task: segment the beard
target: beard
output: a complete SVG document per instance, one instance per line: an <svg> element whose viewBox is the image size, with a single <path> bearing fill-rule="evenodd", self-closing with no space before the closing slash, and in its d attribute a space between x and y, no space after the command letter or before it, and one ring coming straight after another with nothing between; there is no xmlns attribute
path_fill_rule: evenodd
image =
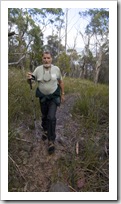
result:
<svg viewBox="0 0 121 204"><path fill-rule="evenodd" d="M50 68L51 66L51 64L43 64L44 68Z"/></svg>

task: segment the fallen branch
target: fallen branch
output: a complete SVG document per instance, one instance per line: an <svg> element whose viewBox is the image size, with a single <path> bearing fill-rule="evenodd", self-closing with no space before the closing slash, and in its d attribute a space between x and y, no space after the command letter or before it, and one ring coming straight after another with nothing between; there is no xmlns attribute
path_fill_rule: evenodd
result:
<svg viewBox="0 0 121 204"><path fill-rule="evenodd" d="M28 140L17 138L16 136L16 139L22 141L30 143L33 143L30 141L26 141Z"/></svg>
<svg viewBox="0 0 121 204"><path fill-rule="evenodd" d="M77 192L73 187L69 185L68 187L75 192Z"/></svg>
<svg viewBox="0 0 121 204"><path fill-rule="evenodd" d="M76 146L76 153L78 156L79 152L79 143L77 141Z"/></svg>
<svg viewBox="0 0 121 204"><path fill-rule="evenodd" d="M9 67L11 65L18 65L19 64L21 60L25 58L25 55L21 57L18 61L19 62L16 62L8 63Z"/></svg>

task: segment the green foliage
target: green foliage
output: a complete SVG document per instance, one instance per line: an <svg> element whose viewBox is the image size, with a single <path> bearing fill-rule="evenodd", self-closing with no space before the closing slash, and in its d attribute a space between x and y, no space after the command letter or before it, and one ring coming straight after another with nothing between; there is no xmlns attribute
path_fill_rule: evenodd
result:
<svg viewBox="0 0 121 204"><path fill-rule="evenodd" d="M109 192L109 168L108 149L109 141L108 136L109 114L108 116L109 110L109 93L108 86L99 84L97 85L90 81L71 78L64 78L65 90L66 94L74 94L78 95L77 100L73 108L72 114L75 121L77 120L80 121L80 130L74 141L73 146L68 147L70 150L65 157L61 157L57 162L54 174L51 178L53 182L56 182L58 178L58 171L60 174L60 180L69 184L75 191L86 192ZM75 152L76 142L76 138L79 144L79 153L77 156ZM65 132L65 136L69 137L68 136L68 132Z"/></svg>
<svg viewBox="0 0 121 204"><path fill-rule="evenodd" d="M13 137L10 135L14 135L12 130L13 126L14 128L21 124L22 123L24 123L30 120L31 120L31 124L33 120L33 109L32 96L34 99L35 107L38 108L39 108L39 101L37 104L37 100L35 97L35 86L31 92L29 84L27 82L26 77L26 73L20 70L11 69L13 70L9 70L8 87L8 121L9 127L10 137ZM39 118L39 113L37 110L38 116Z"/></svg>
<svg viewBox="0 0 121 204"><path fill-rule="evenodd" d="M81 116L85 117L88 121L88 125L90 126L90 124L98 124L98 123L107 121L108 117L108 91L106 87L103 87L103 89L99 86L90 87L85 90L87 91L82 92L80 98L76 104L75 107L75 111L79 112Z"/></svg>
<svg viewBox="0 0 121 204"><path fill-rule="evenodd" d="M80 57L75 48L71 48L67 50L67 56L65 53L65 47L62 43L63 36L61 31L65 28L64 12L62 8L8 8L8 32L15 31L16 34L8 38L8 60L11 66L16 66L20 68L26 67L26 65L31 66L33 70L37 65L42 63L41 57L44 49L48 49L52 52L53 56L53 64L57 63L60 67L64 75L72 77L77 77L94 80L103 83L108 83L109 68L109 64L108 60L109 56L109 44L108 35L109 13L108 9L86 9L85 12L79 13L81 17L82 16L86 17L89 22L83 34L80 32L83 37L84 42L85 46L82 52ZM95 74L96 70L96 64L99 60L99 53L100 45L102 45L102 49L103 55L99 69L99 76ZM47 35L47 43L48 44L44 45L44 33L48 26L48 25L52 25L52 31L48 37ZM93 37L94 45L93 51L90 43ZM75 37L74 44L77 42ZM25 56L24 60L23 60L22 56Z"/></svg>
<svg viewBox="0 0 121 204"><path fill-rule="evenodd" d="M108 121L109 113L109 93L108 86L100 84L96 85L94 83L87 80L85 80L66 78L65 80L64 78L65 89L67 93L71 93L78 92L79 96L77 101L73 109L73 112L76 116L76 114L80 116L80 118L83 118L85 122L85 124L87 128L91 127L98 127L99 124L104 123ZM71 83L72 85L72 86L70 85Z"/></svg>
<svg viewBox="0 0 121 204"><path fill-rule="evenodd" d="M77 156L74 151L72 151L64 157L60 157L57 162L56 165L55 171L51 178L54 183L58 180L58 171L60 174L60 180L64 182L69 184L72 188L79 192L79 191L84 192L105 192L109 191L109 176L108 178L109 169L108 156L107 156L102 148L107 140L107 138L102 138L101 144L100 145L93 140L91 135L88 139L88 137L84 140L79 143L80 148L79 151L79 155ZM79 188L79 182L81 182L81 186ZM100 139L99 142L100 144ZM71 146L70 149L72 148Z"/></svg>
<svg viewBox="0 0 121 204"><path fill-rule="evenodd" d="M70 59L68 55L64 52L63 53L59 55L58 59L56 65L57 63L57 65L61 70L63 76L65 73L67 73L67 76L70 72L70 68L71 70L70 65Z"/></svg>
<svg viewBox="0 0 121 204"><path fill-rule="evenodd" d="M34 53L34 58L40 62L40 56L42 52L43 40L43 35L40 26L36 25L35 21L32 19L27 10L28 9L9 9L8 15L9 23L9 30L11 30L13 25L17 28L16 29L15 31L17 35L13 36L13 37L8 39L9 49L9 62L17 62L21 57L22 56L31 52ZM29 54L26 58L26 62L28 60L28 56L30 56ZM22 61L22 62L24 65L26 64ZM13 29L15 29L14 27ZM30 58L29 60L31 60Z"/></svg>
<svg viewBox="0 0 121 204"><path fill-rule="evenodd" d="M47 9L41 8L42 9L34 8L30 9L20 8L10 8L8 11L8 28L9 32L13 29L17 35L15 35L11 38L7 39L9 40L9 62L17 62L21 57L21 55L26 55L27 61L29 57L34 54L34 60L39 64L41 63L41 57L43 50L43 36L46 25L50 24L55 24L55 27L57 27L58 22L63 22L61 18L62 15L64 14L61 8L54 9L52 8ZM54 52L54 48L58 49L58 43L60 43L57 38L56 43L55 40L49 40L48 44L52 49L54 56L56 56L58 51ZM59 45L60 51L61 51L62 44ZM33 59L29 58L30 63Z"/></svg>
<svg viewBox="0 0 121 204"><path fill-rule="evenodd" d="M109 66L108 58L109 52L109 36L108 38L109 32L109 11L108 9L98 8L94 8L92 9L88 9L83 12L79 12L80 17L85 17L87 18L89 23L86 25L85 32L85 37L88 38L88 43L85 42L85 48L83 54L85 56L83 56L81 61L84 61L82 70L83 72L85 68L86 77L84 78L93 79L95 83L108 83L108 78L109 72L108 74ZM92 36L95 43L94 44L94 48L92 52L90 41L91 43L91 41ZM84 36L83 34L83 38L84 40ZM98 62L98 67L97 65Z"/></svg>
<svg viewBox="0 0 121 204"><path fill-rule="evenodd" d="M54 62L56 57L57 59L58 53L59 52L64 50L64 48L60 42L57 35L49 35L47 38L47 45L44 46L45 51L46 50L48 50L52 53L53 59Z"/></svg>
<svg viewBox="0 0 121 204"><path fill-rule="evenodd" d="M90 22L87 26L86 28L86 32L87 34L94 33L92 34L96 33L94 34L102 35L103 32L106 32L110 29L108 28L109 22L109 11L107 9L103 9L103 8L101 9L93 9L85 10L87 11L80 13L82 12L78 13L81 15L79 16L90 16L91 18Z"/></svg>
<svg viewBox="0 0 121 204"><path fill-rule="evenodd" d="M44 11L50 14L57 15L64 15L63 10L60 8L47 8L42 10L44 10Z"/></svg>
<svg viewBox="0 0 121 204"><path fill-rule="evenodd" d="M68 49L67 52L72 60L73 61L75 61L79 59L79 57L77 51L73 49Z"/></svg>

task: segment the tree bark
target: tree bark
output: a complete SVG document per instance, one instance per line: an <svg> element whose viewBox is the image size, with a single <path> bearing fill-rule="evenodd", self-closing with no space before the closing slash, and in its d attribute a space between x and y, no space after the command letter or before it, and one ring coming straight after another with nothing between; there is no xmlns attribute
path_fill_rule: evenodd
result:
<svg viewBox="0 0 121 204"><path fill-rule="evenodd" d="M98 58L95 69L95 73L94 82L96 85L98 83L99 75L101 69L102 59L103 52L102 51L102 47L100 47Z"/></svg>

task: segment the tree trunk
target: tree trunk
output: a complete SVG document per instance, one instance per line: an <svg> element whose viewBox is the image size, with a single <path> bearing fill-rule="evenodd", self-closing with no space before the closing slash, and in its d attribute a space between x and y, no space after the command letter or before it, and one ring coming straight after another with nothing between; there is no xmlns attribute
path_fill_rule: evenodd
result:
<svg viewBox="0 0 121 204"><path fill-rule="evenodd" d="M99 75L101 69L102 59L103 52L102 51L102 47L100 47L98 58L98 59L96 63L95 71L94 82L96 85L98 83Z"/></svg>
<svg viewBox="0 0 121 204"><path fill-rule="evenodd" d="M97 84L98 82L99 75L100 71L100 67L96 67L95 75L94 79L94 83Z"/></svg>

